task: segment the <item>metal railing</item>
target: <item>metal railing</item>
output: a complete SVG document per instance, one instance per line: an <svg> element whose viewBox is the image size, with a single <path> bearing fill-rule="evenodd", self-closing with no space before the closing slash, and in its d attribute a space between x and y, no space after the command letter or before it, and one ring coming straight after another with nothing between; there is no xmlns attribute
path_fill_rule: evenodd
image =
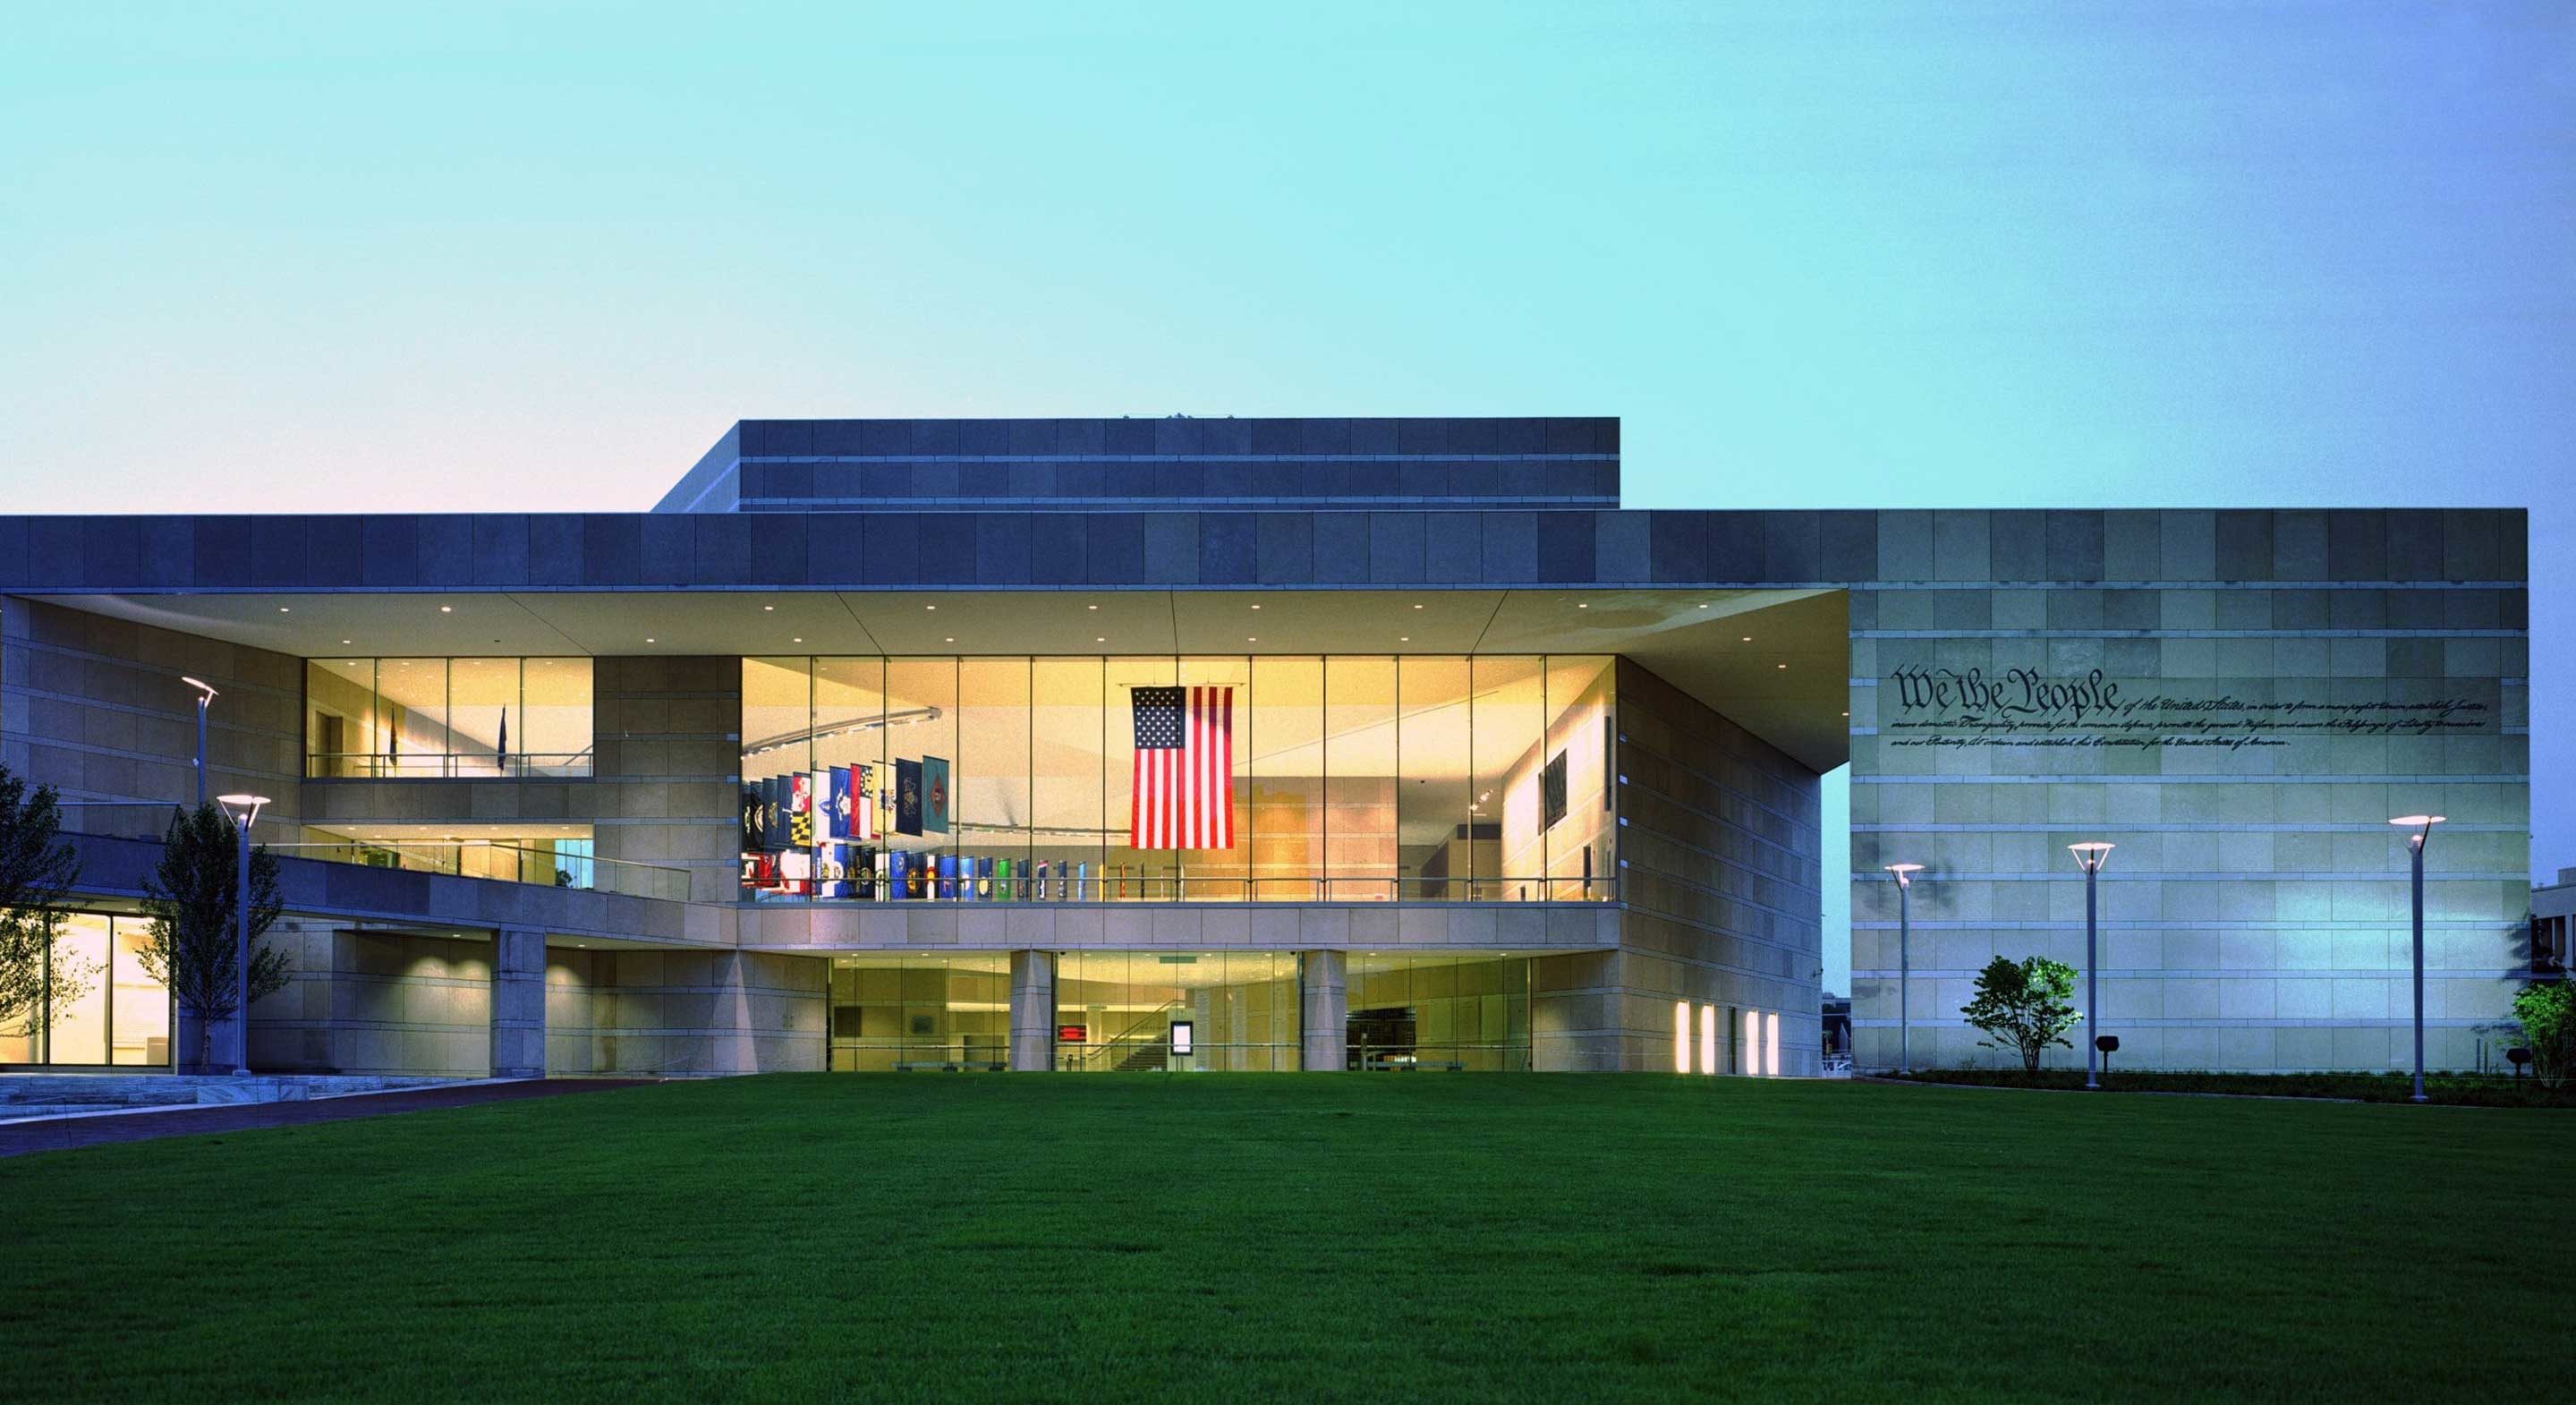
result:
<svg viewBox="0 0 2576 1405"><path fill-rule="evenodd" d="M689 898L690 876L686 870L580 853L568 853L489 840L439 840L309 841L269 844L263 847L282 855L364 866L617 893L675 901Z"/></svg>
<svg viewBox="0 0 2576 1405"><path fill-rule="evenodd" d="M760 902L1112 903L1133 902L1299 902L1596 903L1617 901L1617 883L1610 877L1443 878L1319 876L1212 877L1084 872L1065 874L958 877L912 874L900 881L878 876L814 881L790 880L799 886L765 886L747 876L743 886ZM814 891L826 883L848 891Z"/></svg>
<svg viewBox="0 0 2576 1405"><path fill-rule="evenodd" d="M259 842L261 848L284 857L623 894L673 901L690 899L690 874L684 869L480 838ZM187 806L163 802L62 800L66 831L100 837L161 841Z"/></svg>
<svg viewBox="0 0 2576 1405"><path fill-rule="evenodd" d="M305 776L309 779L429 779L578 778L593 775L593 751L587 748L577 752L474 752L452 753L408 752L307 752Z"/></svg>

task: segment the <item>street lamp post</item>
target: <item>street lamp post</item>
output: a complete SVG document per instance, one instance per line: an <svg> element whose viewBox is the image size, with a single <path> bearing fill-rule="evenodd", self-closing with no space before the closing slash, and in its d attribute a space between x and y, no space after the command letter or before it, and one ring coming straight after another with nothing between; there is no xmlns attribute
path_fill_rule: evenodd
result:
<svg viewBox="0 0 2576 1405"><path fill-rule="evenodd" d="M2103 841L2088 841L2068 845L2085 874L2087 900L2086 1019L2099 1027L2098 976L2098 922L2097 877L2115 844ZM2099 1090L2098 1066L2100 1055L2096 1043L2088 1037L2086 1090Z"/></svg>
<svg viewBox="0 0 2576 1405"><path fill-rule="evenodd" d="M1900 1073L1910 1073L1910 877L1924 868L1923 864L1899 863L1883 866L1893 877L1899 890L1900 924Z"/></svg>
<svg viewBox="0 0 2576 1405"><path fill-rule="evenodd" d="M2432 826L2446 821L2443 815L2419 814L2391 818L2390 824L2415 830L2408 838L2411 857L2413 1001L2413 1080L2412 1101L2419 1104L2427 1101L2424 1085L2424 874L2425 850Z"/></svg>
<svg viewBox="0 0 2576 1405"><path fill-rule="evenodd" d="M244 794L229 794L218 797L236 826L237 842L237 969L236 1006L238 1037L235 1077L252 1076L248 1063L250 938L250 832L261 808L269 802L267 797Z"/></svg>
<svg viewBox="0 0 2576 1405"><path fill-rule="evenodd" d="M196 780L196 805L202 809L207 799L207 742L208 714L211 702L219 694L212 686L194 677L183 676L181 681L199 692L196 702L197 721Z"/></svg>

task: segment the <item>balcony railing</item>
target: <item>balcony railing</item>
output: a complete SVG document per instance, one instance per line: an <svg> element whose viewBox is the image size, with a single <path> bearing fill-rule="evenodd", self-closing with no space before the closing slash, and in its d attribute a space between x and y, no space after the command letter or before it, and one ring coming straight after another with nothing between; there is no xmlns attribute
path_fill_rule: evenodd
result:
<svg viewBox="0 0 2576 1405"><path fill-rule="evenodd" d="M285 857L617 893L676 901L689 899L690 875L683 869L490 840L262 841L261 848ZM160 841L186 807L160 802L62 800L67 831L96 836Z"/></svg>
<svg viewBox="0 0 2576 1405"><path fill-rule="evenodd" d="M308 752L306 775L308 779L430 779L579 778L593 775L593 752L588 749L572 753L508 752L429 753L425 752Z"/></svg>
<svg viewBox="0 0 2576 1405"><path fill-rule="evenodd" d="M1033 904L1161 902L1282 902L1597 903L1617 901L1616 881L1608 877L1447 878L1319 876L1210 877L1079 872L1071 874L947 877L912 875L908 881L852 879L834 880L848 892L820 893L807 881L799 888L746 886L758 903L1002 903Z"/></svg>
<svg viewBox="0 0 2576 1405"><path fill-rule="evenodd" d="M281 855L364 866L586 890L604 891L681 902L689 898L690 876L686 870L585 854L574 854L495 841L464 839L440 840L311 841L269 844L264 847Z"/></svg>

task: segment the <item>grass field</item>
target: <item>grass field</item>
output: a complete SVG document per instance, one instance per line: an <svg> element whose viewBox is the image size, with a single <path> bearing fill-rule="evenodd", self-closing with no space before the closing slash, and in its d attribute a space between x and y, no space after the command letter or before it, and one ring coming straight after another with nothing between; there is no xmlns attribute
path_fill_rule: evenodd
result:
<svg viewBox="0 0 2576 1405"><path fill-rule="evenodd" d="M2576 1118L2564 1112L2340 1105L1656 1077L772 1076L0 1160L0 1399L1017 1400L1058 1401L1764 1399L2544 1398L2565 1387L2566 1203Z"/></svg>

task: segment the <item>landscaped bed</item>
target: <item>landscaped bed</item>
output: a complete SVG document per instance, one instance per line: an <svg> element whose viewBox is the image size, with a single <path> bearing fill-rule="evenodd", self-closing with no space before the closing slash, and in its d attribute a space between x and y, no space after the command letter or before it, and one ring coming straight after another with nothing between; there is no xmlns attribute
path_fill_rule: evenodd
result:
<svg viewBox="0 0 2576 1405"><path fill-rule="evenodd" d="M0 1163L0 1399L711 1400L1386 1401L2224 1399L2406 1400L2552 1396L2564 1378L2563 1170L2576 1154L2576 1116L2530 1111L2186 1098L2025 1097L1893 1084L1624 1076L814 1076L666 1085L573 1098L31 1155Z"/></svg>
<svg viewBox="0 0 2576 1405"><path fill-rule="evenodd" d="M2115 1071L2102 1076L2104 1091L2209 1094L2264 1097L2339 1099L2372 1102L2411 1103L2413 1087L2411 1074L2334 1072L2267 1074L2215 1072ZM2576 1083L2564 1083L2552 1090L2536 1077L2445 1073L2426 1075L2427 1100L2436 1103L2496 1107L2576 1107ZM1960 1068L1916 1070L1910 1074L1883 1073L1873 1076L1945 1085L2081 1090L2087 1077L2082 1069L2046 1068L2034 1074L2018 1069Z"/></svg>

